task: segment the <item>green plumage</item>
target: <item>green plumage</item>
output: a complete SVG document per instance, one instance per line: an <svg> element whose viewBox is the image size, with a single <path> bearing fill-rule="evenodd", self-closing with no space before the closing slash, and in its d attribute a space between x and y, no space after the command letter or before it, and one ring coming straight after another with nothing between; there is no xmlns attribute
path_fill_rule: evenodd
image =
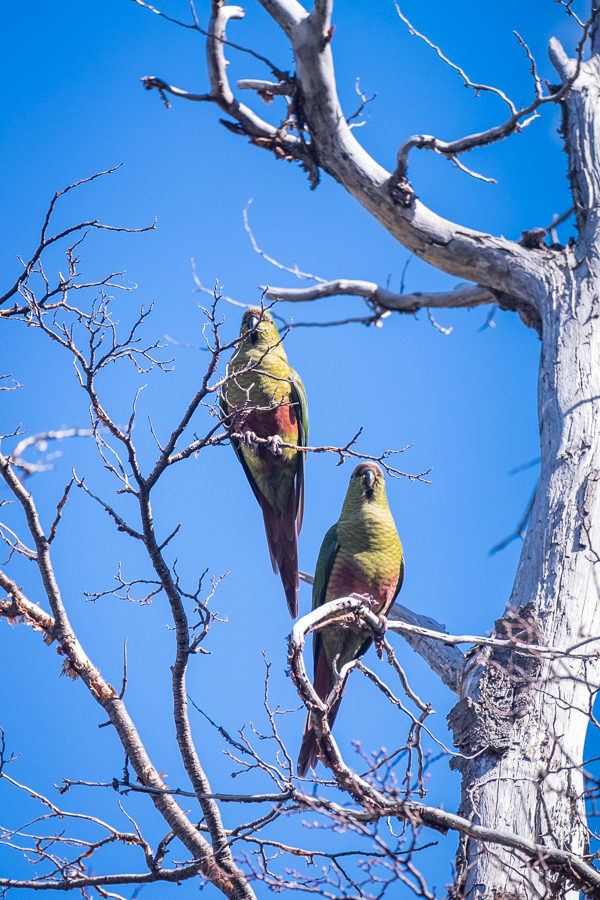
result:
<svg viewBox="0 0 600 900"><path fill-rule="evenodd" d="M297 556L297 538L302 522L305 454L298 450L281 446L282 442L306 447L308 432L308 413L306 395L301 379L289 363L276 327L269 312L259 307L247 309L242 320L240 340L227 369L227 382L221 394L221 405L232 432L244 435L244 439L232 438L232 443L256 498L262 509L270 556L275 573L280 573L291 615L297 616L298 567ZM268 444L257 442L256 438L267 439Z"/></svg>
<svg viewBox="0 0 600 900"><path fill-rule="evenodd" d="M374 611L383 615L387 613L400 589L404 573L402 546L387 501L383 474L378 465L364 462L354 470L338 522L325 535L318 558L313 588L313 610L328 601L353 594L366 594L371 597ZM363 654L372 641L369 631L357 627L331 625L317 632L314 641L314 687L321 700L326 700L334 684L334 666L339 670L347 663ZM304 775L309 767L316 764L318 747L313 730L307 720L298 765L299 774ZM329 713L329 724L333 724L339 705L339 698Z"/></svg>

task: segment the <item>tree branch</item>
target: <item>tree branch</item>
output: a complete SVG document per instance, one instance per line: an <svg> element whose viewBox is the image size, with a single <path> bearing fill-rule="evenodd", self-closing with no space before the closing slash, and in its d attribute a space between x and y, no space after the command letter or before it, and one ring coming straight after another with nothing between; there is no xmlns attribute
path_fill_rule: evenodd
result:
<svg viewBox="0 0 600 900"><path fill-rule="evenodd" d="M481 285L459 284L452 291L429 293L418 292L408 293L398 293L390 291L374 282L343 278L324 282L305 288L288 288L261 286L267 299L296 302L306 302L333 296L347 295L363 297L374 307L412 314L423 308L464 308L499 302L490 289Z"/></svg>
<svg viewBox="0 0 600 900"><path fill-rule="evenodd" d="M431 667L451 690L458 693L460 688L460 674L465 662L464 656L455 647L445 643L445 637L451 638L447 633L445 627L428 617L417 613L395 602L387 617L389 629L402 634L410 645ZM307 573L299 572L300 580L312 585L315 577Z"/></svg>
<svg viewBox="0 0 600 900"><path fill-rule="evenodd" d="M445 627L429 617L417 613L395 602L387 616L388 628L401 634L413 649L428 663L430 667L453 692L460 694L460 678L465 662L464 656L455 646L444 643Z"/></svg>
<svg viewBox="0 0 600 900"><path fill-rule="evenodd" d="M9 458L0 454L0 474L23 509L37 550L37 562L46 594L52 611L53 625L32 613L33 603L23 606L21 598L12 585L8 584L13 604L28 624L36 626L57 641L65 658L64 672L73 678L81 677L95 699L104 708L117 732L127 755L141 783L159 789L151 795L153 803L185 846L198 860L201 872L228 897L253 899L254 895L245 879L223 869L216 860L210 845L198 832L181 808L166 789L166 785L151 761L122 700L85 653L70 624L59 590L50 558L49 543L42 529L34 501L12 470ZM0 606L0 613L7 615L6 607Z"/></svg>
<svg viewBox="0 0 600 900"><path fill-rule="evenodd" d="M292 35L294 28L308 16L306 9L296 0L259 0L262 6L285 32L289 38Z"/></svg>
<svg viewBox="0 0 600 900"><path fill-rule="evenodd" d="M396 0L394 0L398 15L407 25L410 31L425 41L447 65L456 70L464 80L465 86L472 87L477 93L481 91L491 91L501 98L509 107L511 115L504 123L481 132L474 133L454 141L446 142L429 135L415 135L403 143L398 152L395 177L400 178L406 175L408 154L412 147L427 148L446 156L459 165L456 155L470 151L477 147L485 146L503 139L516 132L520 131L538 116L537 109L546 103L560 103L573 84L579 72L587 36L599 9L594 10L591 17L586 23L582 23L582 36L577 47L576 60L568 60L555 38L551 38L550 53L561 74L564 83L559 89L548 94L544 94L534 59L529 48L516 31L517 38L526 51L530 64L535 87L535 98L527 105L518 109L510 99L499 89L485 85L473 83L461 68L449 60L436 45L415 29L401 11Z"/></svg>
<svg viewBox="0 0 600 900"><path fill-rule="evenodd" d="M211 0L212 8L207 45L207 55L211 93L215 102L238 122L244 134L248 135L255 143L261 144L290 159L307 159L307 154L301 140L290 134L284 126L276 128L256 114L246 105L237 101L230 86L227 74L227 61L224 54L224 45L226 41L226 27L230 19L242 19L246 12L240 7L223 5L219 0ZM296 8L306 15L302 7L294 0L273 0L269 11L281 17L281 21L287 24L296 20Z"/></svg>
<svg viewBox="0 0 600 900"><path fill-rule="evenodd" d="M262 5L285 30L292 41L296 60L298 89L292 100L291 110L300 137L289 135L286 118L278 130L249 112L248 108L237 102L226 78L223 45L228 18L240 18L239 7L222 7L214 0L208 48L211 68L212 92L218 103L238 122L236 129L249 137L252 142L289 158L300 159L310 172L313 186L317 184L319 168L326 171L339 182L407 248L432 264L454 275L500 291L536 307L546 294L539 275L540 267L549 265L551 260L545 252L522 248L515 242L463 227L438 216L419 201L404 176L392 175L371 158L357 141L342 112L336 90L330 42L325 40L319 26L320 14L329 4L320 5L308 17L296 1L279 3L262 0Z"/></svg>
<svg viewBox="0 0 600 900"><path fill-rule="evenodd" d="M54 234L48 234L58 201L71 191L102 177L116 172L120 166L116 166L108 170L96 173L86 178L69 185L65 188L55 193L48 207L42 227L38 245L28 262L23 264L23 270L14 283L7 291L0 296L0 307L5 305L8 301L18 294L34 272L41 275L45 282L41 264L41 260L46 250L54 244L72 235L82 232L86 233L91 229L131 233L142 233L154 229L156 224L138 228L130 228L104 224L96 219L83 221L68 227ZM47 292L47 299L62 291L64 285L68 285L75 274L72 253L73 247L66 251L72 272L68 280L62 281L55 289ZM26 313L28 308L16 305L12 308L6 308L0 311L0 317L7 318L11 316ZM81 237L76 245L82 241Z"/></svg>
<svg viewBox="0 0 600 900"><path fill-rule="evenodd" d="M113 874L79 877L67 877L63 880L52 879L41 881L37 879L23 880L0 877L0 889L23 889L37 891L55 890L60 891L82 890L87 887L99 887L136 884L142 885L159 882L176 882L185 881L199 874L201 865L198 861L172 869L158 868L151 872L145 873L133 873Z"/></svg>
<svg viewBox="0 0 600 900"><path fill-rule="evenodd" d="M361 805L359 810L346 809L344 813L338 805L335 810L349 818L365 816L370 820L391 815L415 824L423 824L444 833L453 830L481 842L509 847L523 853L527 859L555 871L596 900L600 899L600 873L576 854L569 851L542 845L514 833L484 826L458 815L409 799L402 799L383 792L353 770L344 761L331 732L327 717L330 705L336 698L331 696L326 704L320 700L306 672L303 659L303 650L307 633L345 615L354 614L376 634L380 634L381 624L366 602L361 597L347 597L331 601L299 619L294 625L289 640L289 660L292 677L301 697L310 711L312 724L319 739L320 757L331 770L339 787ZM305 802L332 809L335 804L317 797L311 799L305 795Z"/></svg>
<svg viewBox="0 0 600 900"><path fill-rule="evenodd" d="M310 16L314 23L316 28L320 31L322 38L328 42L331 40L332 29L330 33L332 10L333 12L333 0L315 0L313 9Z"/></svg>

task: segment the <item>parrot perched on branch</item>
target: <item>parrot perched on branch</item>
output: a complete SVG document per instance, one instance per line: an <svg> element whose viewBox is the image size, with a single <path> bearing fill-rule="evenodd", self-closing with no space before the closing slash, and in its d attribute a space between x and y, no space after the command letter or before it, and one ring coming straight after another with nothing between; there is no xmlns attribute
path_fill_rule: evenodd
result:
<svg viewBox="0 0 600 900"><path fill-rule="evenodd" d="M373 612L386 616L400 590L404 575L403 549L387 502L383 472L377 464L366 462L357 466L352 474L339 519L325 535L318 558L313 587L312 610L329 601L355 594L369 594L373 599ZM345 664L363 655L372 642L370 631L357 625L329 625L314 633L314 689L322 701L327 699L335 683L335 667L339 672ZM308 714L298 761L298 774L302 776L318 761L318 744ZM341 699L341 693L328 713L329 726L333 725Z"/></svg>
<svg viewBox="0 0 600 900"><path fill-rule="evenodd" d="M239 343L228 365L226 382L221 393L221 407L231 431L243 435L242 439L232 437L232 444L262 511L269 552L274 572L280 574L290 613L295 619L298 613L298 567L297 536L302 526L305 452L281 446L282 442L303 446L307 446L308 430L308 412L306 394L301 379L289 363L271 313L260 307L252 307L245 312L242 319ZM266 443L257 442L257 438L266 439Z"/></svg>

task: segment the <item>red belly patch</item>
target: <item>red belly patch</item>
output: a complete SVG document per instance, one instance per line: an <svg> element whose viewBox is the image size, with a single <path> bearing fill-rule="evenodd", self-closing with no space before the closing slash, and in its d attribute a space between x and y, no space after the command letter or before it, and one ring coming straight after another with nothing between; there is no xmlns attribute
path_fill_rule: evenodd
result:
<svg viewBox="0 0 600 900"><path fill-rule="evenodd" d="M387 611L392 603L398 579L397 575L393 578L378 578L370 579L362 573L357 572L352 563L340 565L335 572L333 572L328 585L326 597L327 601L352 594L370 594L376 602L377 611Z"/></svg>
<svg viewBox="0 0 600 900"><path fill-rule="evenodd" d="M266 411L252 410L245 415L243 423L236 423L236 428L240 427L244 430L253 431L258 437L265 438L275 435L279 435L290 443L297 443L299 434L296 414L293 405L287 403L275 409Z"/></svg>

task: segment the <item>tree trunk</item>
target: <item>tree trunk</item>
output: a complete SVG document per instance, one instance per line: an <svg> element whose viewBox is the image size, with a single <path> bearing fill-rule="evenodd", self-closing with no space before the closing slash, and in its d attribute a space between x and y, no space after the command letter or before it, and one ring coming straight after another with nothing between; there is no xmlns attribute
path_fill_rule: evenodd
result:
<svg viewBox="0 0 600 900"><path fill-rule="evenodd" d="M517 309L525 322L537 329L543 338L538 390L541 446L540 480L510 603L497 628L499 636L516 636L563 651L559 656L490 649L471 659L461 672L460 699L449 718L461 756L453 761L462 774L461 815L487 828L516 834L533 844L586 853L587 838L582 765L586 732L600 675L600 660L584 657L599 646L587 642L578 652L574 645L600 634L600 335L600 226L600 16L584 25L579 52L591 36L592 59L584 63L568 58L556 39L551 41L550 55L562 81L559 96L563 111L563 130L579 236L567 248L539 245L546 232L538 234L538 247L485 234L442 218L420 202L407 178L407 146L435 146L435 138L416 136L399 148L395 172L387 172L359 143L345 120L336 90L332 49L332 0L316 0L310 14L295 0L258 0L292 41L296 66L294 108L299 138L263 122L230 101L224 74L211 80L213 97L257 144L301 160L315 184L319 169L328 172L403 245L434 266L489 290L504 308ZM557 895L575 900L578 884L566 885L564 874L500 844L461 838L453 897L530 899ZM463 139L462 150L509 136L516 126L507 124ZM462 305L447 295L421 305ZM228 8L213 0L216 19ZM211 53L222 54L222 43L213 42ZM556 97L537 93L541 105ZM298 290L291 299L313 299ZM600 11L600 0L591 0L594 13ZM337 292L320 285L323 296ZM482 302L477 292L467 302Z"/></svg>
<svg viewBox="0 0 600 900"><path fill-rule="evenodd" d="M600 161L594 156L599 143L599 71L597 56L584 65L574 88L565 101L563 127L578 218L579 241L558 256L542 307L542 347L538 391L541 451L540 480L509 607L496 629L503 636L523 630L538 643L565 649L600 633L600 480L600 244L597 220ZM588 837L584 807L582 767L585 737L594 695L600 680L599 660L575 658L577 651L559 659L545 660L497 651L477 657L465 674L459 702L449 716L458 748L468 757L454 763L462 772L461 814L489 826L513 832L545 845L586 853ZM538 865L531 867L510 850L460 840L454 897L487 898L578 897L577 889L565 890L564 882ZM589 643L579 651L598 649Z"/></svg>

